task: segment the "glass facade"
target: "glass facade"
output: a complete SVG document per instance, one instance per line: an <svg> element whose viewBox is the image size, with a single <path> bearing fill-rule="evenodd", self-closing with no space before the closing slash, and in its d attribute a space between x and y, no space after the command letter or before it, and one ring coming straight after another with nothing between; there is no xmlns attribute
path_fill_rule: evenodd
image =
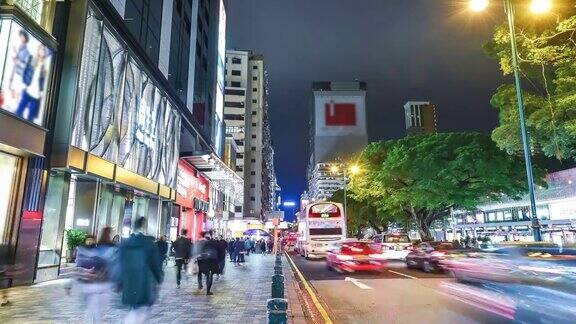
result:
<svg viewBox="0 0 576 324"><path fill-rule="evenodd" d="M12 213L14 197L16 191L15 189L19 167L19 158L15 156L6 153L0 152L0 177L2 180L0 183L0 244L5 244L9 242L10 238L10 231L12 220Z"/></svg>
<svg viewBox="0 0 576 324"><path fill-rule="evenodd" d="M175 187L179 148L180 116L168 98L154 83L149 75L129 52L126 46L119 40L103 18L93 8L89 8L87 18L81 67L79 77L73 128L72 145L116 164L124 168L167 186Z"/></svg>

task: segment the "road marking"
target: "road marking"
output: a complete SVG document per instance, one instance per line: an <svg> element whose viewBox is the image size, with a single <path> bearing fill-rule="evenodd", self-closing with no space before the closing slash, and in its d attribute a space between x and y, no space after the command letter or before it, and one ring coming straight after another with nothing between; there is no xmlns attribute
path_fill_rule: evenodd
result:
<svg viewBox="0 0 576 324"><path fill-rule="evenodd" d="M366 289L371 289L373 288L365 284L354 278L348 277L346 277L345 280L351 282L358 287L358 288L368 290Z"/></svg>
<svg viewBox="0 0 576 324"><path fill-rule="evenodd" d="M389 272L402 276L412 279L418 279L418 278L413 276L398 272L392 270L388 270Z"/></svg>
<svg viewBox="0 0 576 324"><path fill-rule="evenodd" d="M325 324L333 324L333 323L329 316L327 312L321 304L315 293L310 286L306 280L303 275L297 267L292 259L289 254L285 252L287 258L296 272L303 284L306 290L310 295L313 303L324 320Z"/></svg>

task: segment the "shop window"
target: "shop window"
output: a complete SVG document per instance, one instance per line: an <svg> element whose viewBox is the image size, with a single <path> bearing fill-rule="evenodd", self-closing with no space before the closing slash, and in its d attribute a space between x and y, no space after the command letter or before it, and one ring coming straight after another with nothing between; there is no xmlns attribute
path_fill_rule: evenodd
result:
<svg viewBox="0 0 576 324"><path fill-rule="evenodd" d="M12 155L0 152L0 176L2 180L0 183L0 243L4 244L9 241L10 233L10 229L12 222L12 209L14 198L14 194L18 191L16 187L16 182L19 165L19 158Z"/></svg>
<svg viewBox="0 0 576 324"><path fill-rule="evenodd" d="M52 24L54 16L55 5L56 0L13 0L14 5L18 6L19 8L29 16L37 23L47 31L50 32L52 28Z"/></svg>

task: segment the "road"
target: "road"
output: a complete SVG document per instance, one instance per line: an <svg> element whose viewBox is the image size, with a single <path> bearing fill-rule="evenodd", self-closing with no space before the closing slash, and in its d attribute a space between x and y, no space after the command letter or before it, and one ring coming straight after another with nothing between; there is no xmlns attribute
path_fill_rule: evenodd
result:
<svg viewBox="0 0 576 324"><path fill-rule="evenodd" d="M453 280L444 274L430 274L407 268L400 262L390 262L387 272L379 273L367 273L339 274L326 268L325 260L313 261L306 260L298 255L292 255L295 264L315 289L321 299L326 305L335 323L493 323L507 323L506 319L472 305L460 301L443 289L443 285L451 284Z"/></svg>

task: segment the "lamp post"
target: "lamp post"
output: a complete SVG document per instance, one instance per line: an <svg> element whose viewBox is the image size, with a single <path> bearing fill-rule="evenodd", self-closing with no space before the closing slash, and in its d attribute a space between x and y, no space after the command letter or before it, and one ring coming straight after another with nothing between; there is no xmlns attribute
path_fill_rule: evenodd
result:
<svg viewBox="0 0 576 324"><path fill-rule="evenodd" d="M343 187L343 199L344 215L347 215L347 194L348 172L348 167L345 165L343 165L342 170L344 182ZM354 175L359 173L360 172L360 168L358 165L354 164L350 166L350 173ZM338 164L334 164L331 168L332 173L338 173L339 169Z"/></svg>
<svg viewBox="0 0 576 324"><path fill-rule="evenodd" d="M515 7L512 0L503 0L505 11L507 18L510 36L512 65L514 74L518 108L523 146L525 164L529 193L531 216L531 225L535 241L542 241L541 230L539 220L537 216L536 203L534 189L534 183L532 166L529 135L526 124L525 116L524 101L520 76L519 70L517 46L515 28ZM531 9L535 13L542 13L550 10L551 6L550 0L532 0ZM470 5L471 9L475 11L483 11L489 4L488 0L471 0Z"/></svg>

